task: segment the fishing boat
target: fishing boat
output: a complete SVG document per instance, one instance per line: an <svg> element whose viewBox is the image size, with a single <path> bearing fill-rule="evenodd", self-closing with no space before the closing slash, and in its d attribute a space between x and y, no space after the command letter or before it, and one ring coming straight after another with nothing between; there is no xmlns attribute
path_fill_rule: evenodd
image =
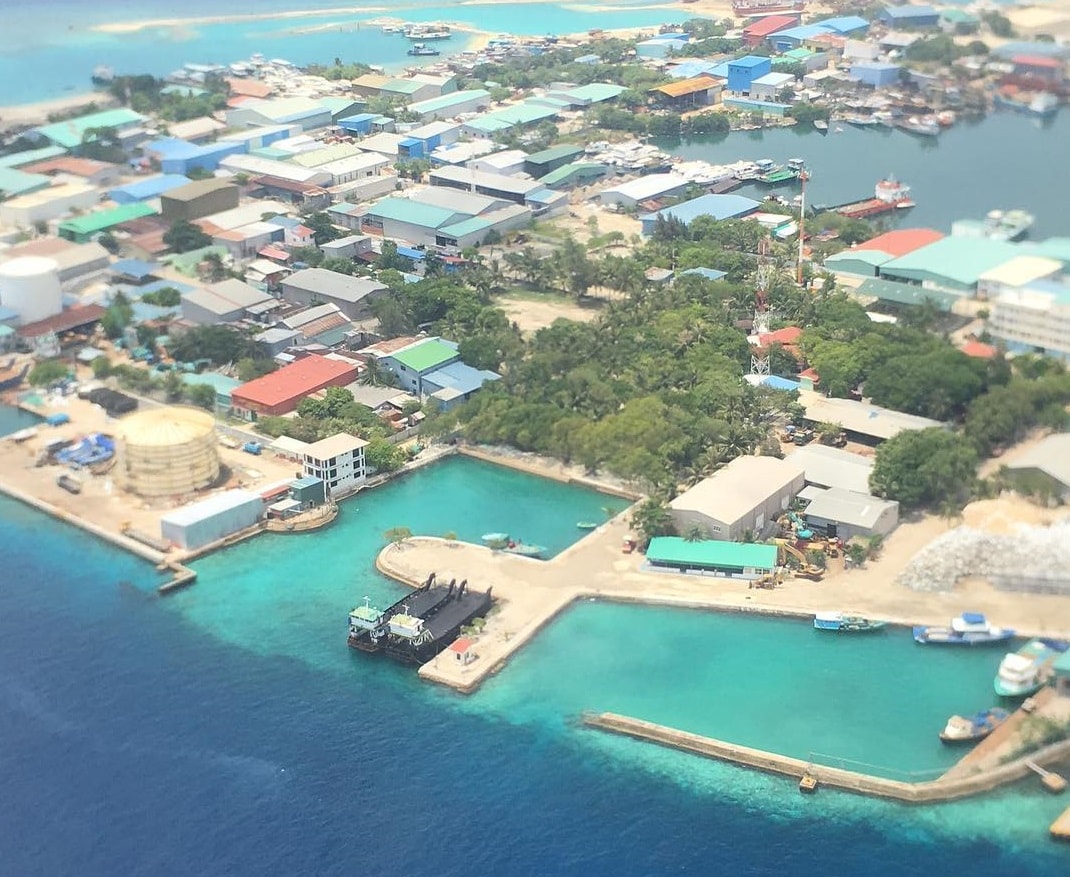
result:
<svg viewBox="0 0 1070 877"><path fill-rule="evenodd" d="M939 644L972 646L993 644L1006 641L1015 635L1015 631L991 625L982 613L965 612L952 620L948 626L917 626L913 628L913 638L920 644Z"/></svg>
<svg viewBox="0 0 1070 877"><path fill-rule="evenodd" d="M988 736L1009 717L1009 713L1001 708L993 707L969 717L955 715L950 717L938 737L945 743L955 743L976 742Z"/></svg>
<svg viewBox="0 0 1070 877"><path fill-rule="evenodd" d="M413 44L407 52L408 55L413 56L437 56L440 54L439 50L427 45L422 42L413 43Z"/></svg>
<svg viewBox="0 0 1070 877"><path fill-rule="evenodd" d="M867 632L881 630L886 626L886 622L872 620L861 616L846 614L839 612L819 612L815 614L813 624L815 629L843 632Z"/></svg>
<svg viewBox="0 0 1070 877"><path fill-rule="evenodd" d="M1000 664L993 683L995 692L1000 696L1009 697L1027 696L1036 692L1046 683L1052 671L1051 666L1059 652L1038 639L1032 639L1016 652L1006 654Z"/></svg>
<svg viewBox="0 0 1070 877"><path fill-rule="evenodd" d="M814 128L823 134L827 134L829 128L829 124L827 120L819 119L814 119L813 124Z"/></svg>
<svg viewBox="0 0 1070 877"><path fill-rule="evenodd" d="M933 119L925 117L911 116L896 123L900 129L913 134L924 137L936 137L941 133L942 129L938 122Z"/></svg>
<svg viewBox="0 0 1070 877"><path fill-rule="evenodd" d="M863 128L873 128L881 123L871 116L867 116L860 114L853 114L844 117L844 121L853 126Z"/></svg>
<svg viewBox="0 0 1070 877"><path fill-rule="evenodd" d="M596 522L586 521L581 521L576 523L576 528L583 530L591 530L596 529L598 525Z"/></svg>

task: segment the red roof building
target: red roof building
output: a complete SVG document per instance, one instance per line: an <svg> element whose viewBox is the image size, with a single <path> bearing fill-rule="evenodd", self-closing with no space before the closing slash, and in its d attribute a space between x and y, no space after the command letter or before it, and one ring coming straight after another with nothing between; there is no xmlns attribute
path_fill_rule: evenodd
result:
<svg viewBox="0 0 1070 877"><path fill-rule="evenodd" d="M998 353L997 348L989 344L974 339L970 339L962 346L961 351L968 356L983 359L993 359Z"/></svg>
<svg viewBox="0 0 1070 877"><path fill-rule="evenodd" d="M240 417L254 421L260 416L280 416L294 411L301 400L315 392L330 387L340 387L355 381L358 376L358 365L320 356L310 355L278 370L237 387L231 394L233 407Z"/></svg>
<svg viewBox="0 0 1070 877"><path fill-rule="evenodd" d="M788 15L770 15L760 19L743 28L742 32L744 44L749 47L759 46L767 37L777 32L797 25L800 20L800 14Z"/></svg>
<svg viewBox="0 0 1070 877"><path fill-rule="evenodd" d="M916 250L933 243L943 238L944 234L936 230L921 228L919 229L900 229L887 232L867 241L858 244L851 248L856 250L879 251L895 258L904 256Z"/></svg>

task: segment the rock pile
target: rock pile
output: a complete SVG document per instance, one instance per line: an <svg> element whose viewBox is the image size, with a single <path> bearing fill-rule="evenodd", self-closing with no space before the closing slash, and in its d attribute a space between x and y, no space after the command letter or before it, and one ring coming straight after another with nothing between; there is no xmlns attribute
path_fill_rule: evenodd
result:
<svg viewBox="0 0 1070 877"><path fill-rule="evenodd" d="M1067 559L1067 546L1070 542L1070 521L1047 527L1023 527L1013 535L998 535L966 527L955 528L935 539L913 557L897 579L898 583L919 591L941 592L950 591L961 578L983 577L1002 590L1070 594L1070 566Z"/></svg>

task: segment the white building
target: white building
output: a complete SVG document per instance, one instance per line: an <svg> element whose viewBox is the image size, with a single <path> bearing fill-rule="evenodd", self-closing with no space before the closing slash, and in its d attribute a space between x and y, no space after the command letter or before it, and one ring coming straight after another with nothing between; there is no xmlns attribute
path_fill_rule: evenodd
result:
<svg viewBox="0 0 1070 877"><path fill-rule="evenodd" d="M634 209L640 202L659 197L670 197L684 193L689 185L689 180L677 174L668 173L664 174L650 174L604 190L600 193L599 200L602 205L615 205L628 209Z"/></svg>
<svg viewBox="0 0 1070 877"><path fill-rule="evenodd" d="M309 445L303 451L303 471L305 475L322 479L327 486L329 495L334 496L350 491L366 479L365 451L368 441L344 433L340 433Z"/></svg>
<svg viewBox="0 0 1070 877"><path fill-rule="evenodd" d="M0 203L0 225L22 228L30 228L37 223L46 222L65 216L75 210L89 210L100 203L101 191L94 186L84 182L65 182L7 200Z"/></svg>
<svg viewBox="0 0 1070 877"><path fill-rule="evenodd" d="M991 303L988 330L992 337L1003 343L1012 352L1037 351L1065 358L1070 357L1070 284L1047 281L1039 281L1028 286L1016 289L1005 288Z"/></svg>
<svg viewBox="0 0 1070 877"><path fill-rule="evenodd" d="M996 298L1003 292L1016 290L1029 286L1039 280L1051 280L1060 276L1064 270L1062 261L1042 256L1022 255L1013 258L979 275L977 289L979 298Z"/></svg>

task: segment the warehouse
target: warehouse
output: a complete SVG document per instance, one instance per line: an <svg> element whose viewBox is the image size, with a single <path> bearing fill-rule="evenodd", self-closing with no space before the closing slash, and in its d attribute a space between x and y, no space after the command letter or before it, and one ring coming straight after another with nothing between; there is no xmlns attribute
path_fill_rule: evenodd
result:
<svg viewBox="0 0 1070 877"><path fill-rule="evenodd" d="M543 187L537 181L468 169L447 166L430 171L429 181L432 186L446 187L479 194L492 198L524 204L528 195Z"/></svg>
<svg viewBox="0 0 1070 877"><path fill-rule="evenodd" d="M985 238L958 237L953 235L942 239L882 265L878 274L883 278L970 292L974 292L982 274L1018 256L1022 252L1017 245L1009 242Z"/></svg>
<svg viewBox="0 0 1070 877"><path fill-rule="evenodd" d="M584 151L582 146L571 144L562 144L528 155L525 160L523 170L532 177L538 179L557 169L582 158Z"/></svg>
<svg viewBox="0 0 1070 877"><path fill-rule="evenodd" d="M1048 436L1020 455L1005 467L1011 479L1028 492L1047 495L1065 502L1070 499L1070 433L1061 433Z"/></svg>
<svg viewBox="0 0 1070 877"><path fill-rule="evenodd" d="M330 186L331 175L317 168L305 168L291 162L268 159L252 155L230 155L219 164L221 168L234 174L243 173L250 176L268 176L294 182L317 186Z"/></svg>
<svg viewBox="0 0 1070 877"><path fill-rule="evenodd" d="M282 298L289 302L308 306L325 303L335 304L349 320L364 320L372 317L371 303L389 289L378 281L367 278L350 276L320 268L309 268L297 272L283 280L280 285Z"/></svg>
<svg viewBox="0 0 1070 877"><path fill-rule="evenodd" d="M881 266L942 239L944 235L938 231L922 228L920 229L901 229L890 231L826 258L824 264L826 269L833 272L869 277L876 277Z"/></svg>
<svg viewBox="0 0 1070 877"><path fill-rule="evenodd" d="M903 68L899 65L892 63L876 61L860 61L851 64L850 71L850 77L865 86L876 88L889 87L900 82Z"/></svg>
<svg viewBox="0 0 1070 877"><path fill-rule="evenodd" d="M425 124L432 121L452 119L461 115L486 110L491 104L490 93L483 89L472 89L453 92L438 97L409 104L407 108L410 112L418 116L420 122Z"/></svg>
<svg viewBox="0 0 1070 877"><path fill-rule="evenodd" d="M789 460L766 457L743 456L735 459L717 472L670 501L669 507L677 531L686 533L695 528L711 540L735 541L748 537L759 538L768 526L776 521L805 484L803 469Z"/></svg>
<svg viewBox="0 0 1070 877"><path fill-rule="evenodd" d="M76 150L82 146L87 133L95 129L112 129L119 135L141 126L148 118L126 107L99 112L60 121L34 129L33 133L39 137L43 137L55 145L70 150Z"/></svg>
<svg viewBox="0 0 1070 877"><path fill-rule="evenodd" d="M793 450L788 457L789 461L803 469L806 483L821 488L838 488L865 494L869 492L869 480L873 467L873 459L838 448L813 443Z"/></svg>
<svg viewBox="0 0 1070 877"><path fill-rule="evenodd" d="M206 499L169 512L161 518L161 534L164 540L184 550L197 550L247 529L258 523L264 511L263 501L259 495L246 490L236 489L220 493Z"/></svg>
<svg viewBox="0 0 1070 877"><path fill-rule="evenodd" d="M944 426L938 421L919 416L896 411L862 401L828 397L812 391L800 391L799 402L805 407L805 419L812 424L835 423L842 427L850 440L867 445L874 446L906 430L924 429Z"/></svg>
<svg viewBox="0 0 1070 877"><path fill-rule="evenodd" d="M105 210L97 211L63 221L59 225L57 231L60 237L78 243L88 242L99 234L132 220L157 214L156 209L145 203L134 203Z"/></svg>
<svg viewBox="0 0 1070 877"><path fill-rule="evenodd" d="M231 278L208 286L203 289L195 290L182 297L181 306L182 318L188 322L200 325L210 325L233 322L245 318L249 308L267 302L274 301L273 297L239 280Z"/></svg>
<svg viewBox="0 0 1070 877"><path fill-rule="evenodd" d="M229 127L243 128L248 127L286 125L298 125L305 131L330 126L333 121L331 110L320 102L309 98L297 97L267 99L252 99L244 101L236 108L226 111L226 122Z"/></svg>
<svg viewBox="0 0 1070 877"><path fill-rule="evenodd" d="M77 210L86 210L98 205L100 195L99 190L90 185L79 182L65 182L5 200L0 202L0 224L16 228L29 228L39 223L51 221Z"/></svg>
<svg viewBox="0 0 1070 877"><path fill-rule="evenodd" d="M795 76L789 73L779 72L771 72L753 81L749 93L753 100L775 101L784 89L792 90L796 82Z"/></svg>
<svg viewBox="0 0 1070 877"><path fill-rule="evenodd" d="M167 192L185 185L190 182L188 177L178 174L162 174L113 188L108 192L108 197L117 204L126 204L155 199Z"/></svg>
<svg viewBox="0 0 1070 877"><path fill-rule="evenodd" d="M659 221L675 220L688 226L699 217L706 216L716 220L735 219L742 218L753 213L761 207L760 203L746 197L728 194L706 194L685 202L640 217L643 235L652 235L656 229Z"/></svg>
<svg viewBox="0 0 1070 877"><path fill-rule="evenodd" d="M181 220L190 221L238 207L240 198L240 188L226 179L207 179L197 181L169 190L161 196L161 212L164 219L171 223Z"/></svg>
<svg viewBox="0 0 1070 877"><path fill-rule="evenodd" d="M819 492L811 488L807 491L815 494L802 514L807 525L817 533L847 541L856 537L867 539L876 536L888 536L898 524L898 503L857 492L834 487Z"/></svg>
<svg viewBox="0 0 1070 877"><path fill-rule="evenodd" d="M772 573L777 563L777 549L775 545L770 545L717 541L690 541L677 537L657 537L651 540L646 552L646 563L649 567L685 573L704 573L733 578L756 579Z"/></svg>
<svg viewBox="0 0 1070 877"><path fill-rule="evenodd" d="M236 415L244 419L254 421L260 416L277 416L287 414L295 410L302 399L319 390L334 386L342 387L358 378L358 365L315 355L310 355L267 375L243 384L232 392L231 397Z"/></svg>
<svg viewBox="0 0 1070 877"><path fill-rule="evenodd" d="M625 209L635 209L640 202L655 198L668 198L680 195L687 189L691 182L679 174L665 173L646 175L604 190L599 194L599 202L604 205L616 205Z"/></svg>
<svg viewBox="0 0 1070 877"><path fill-rule="evenodd" d="M753 81L771 72L771 58L750 55L728 62L728 69L727 86L729 91L740 93L749 93Z"/></svg>
<svg viewBox="0 0 1070 877"><path fill-rule="evenodd" d="M505 200L443 188L432 187L415 194L412 198L389 197L369 206L360 220L360 230L368 234L405 241L417 246L462 248L480 243L491 231L504 232L530 223L533 214L528 209Z"/></svg>
<svg viewBox="0 0 1070 877"><path fill-rule="evenodd" d="M696 77L678 80L651 88L650 93L661 105L675 109L689 109L718 104L724 84L722 80L703 74Z"/></svg>
<svg viewBox="0 0 1070 877"><path fill-rule="evenodd" d="M164 138L152 142L145 147L145 153L158 161L161 171L167 174L176 174L189 175L191 171L215 171L227 156L244 153L247 147L241 142L223 140L205 145L197 145L175 138Z"/></svg>
<svg viewBox="0 0 1070 877"><path fill-rule="evenodd" d="M319 165L317 169L331 175L329 186L336 186L377 175L380 171L390 166L391 160L375 152L361 152L361 153Z"/></svg>

